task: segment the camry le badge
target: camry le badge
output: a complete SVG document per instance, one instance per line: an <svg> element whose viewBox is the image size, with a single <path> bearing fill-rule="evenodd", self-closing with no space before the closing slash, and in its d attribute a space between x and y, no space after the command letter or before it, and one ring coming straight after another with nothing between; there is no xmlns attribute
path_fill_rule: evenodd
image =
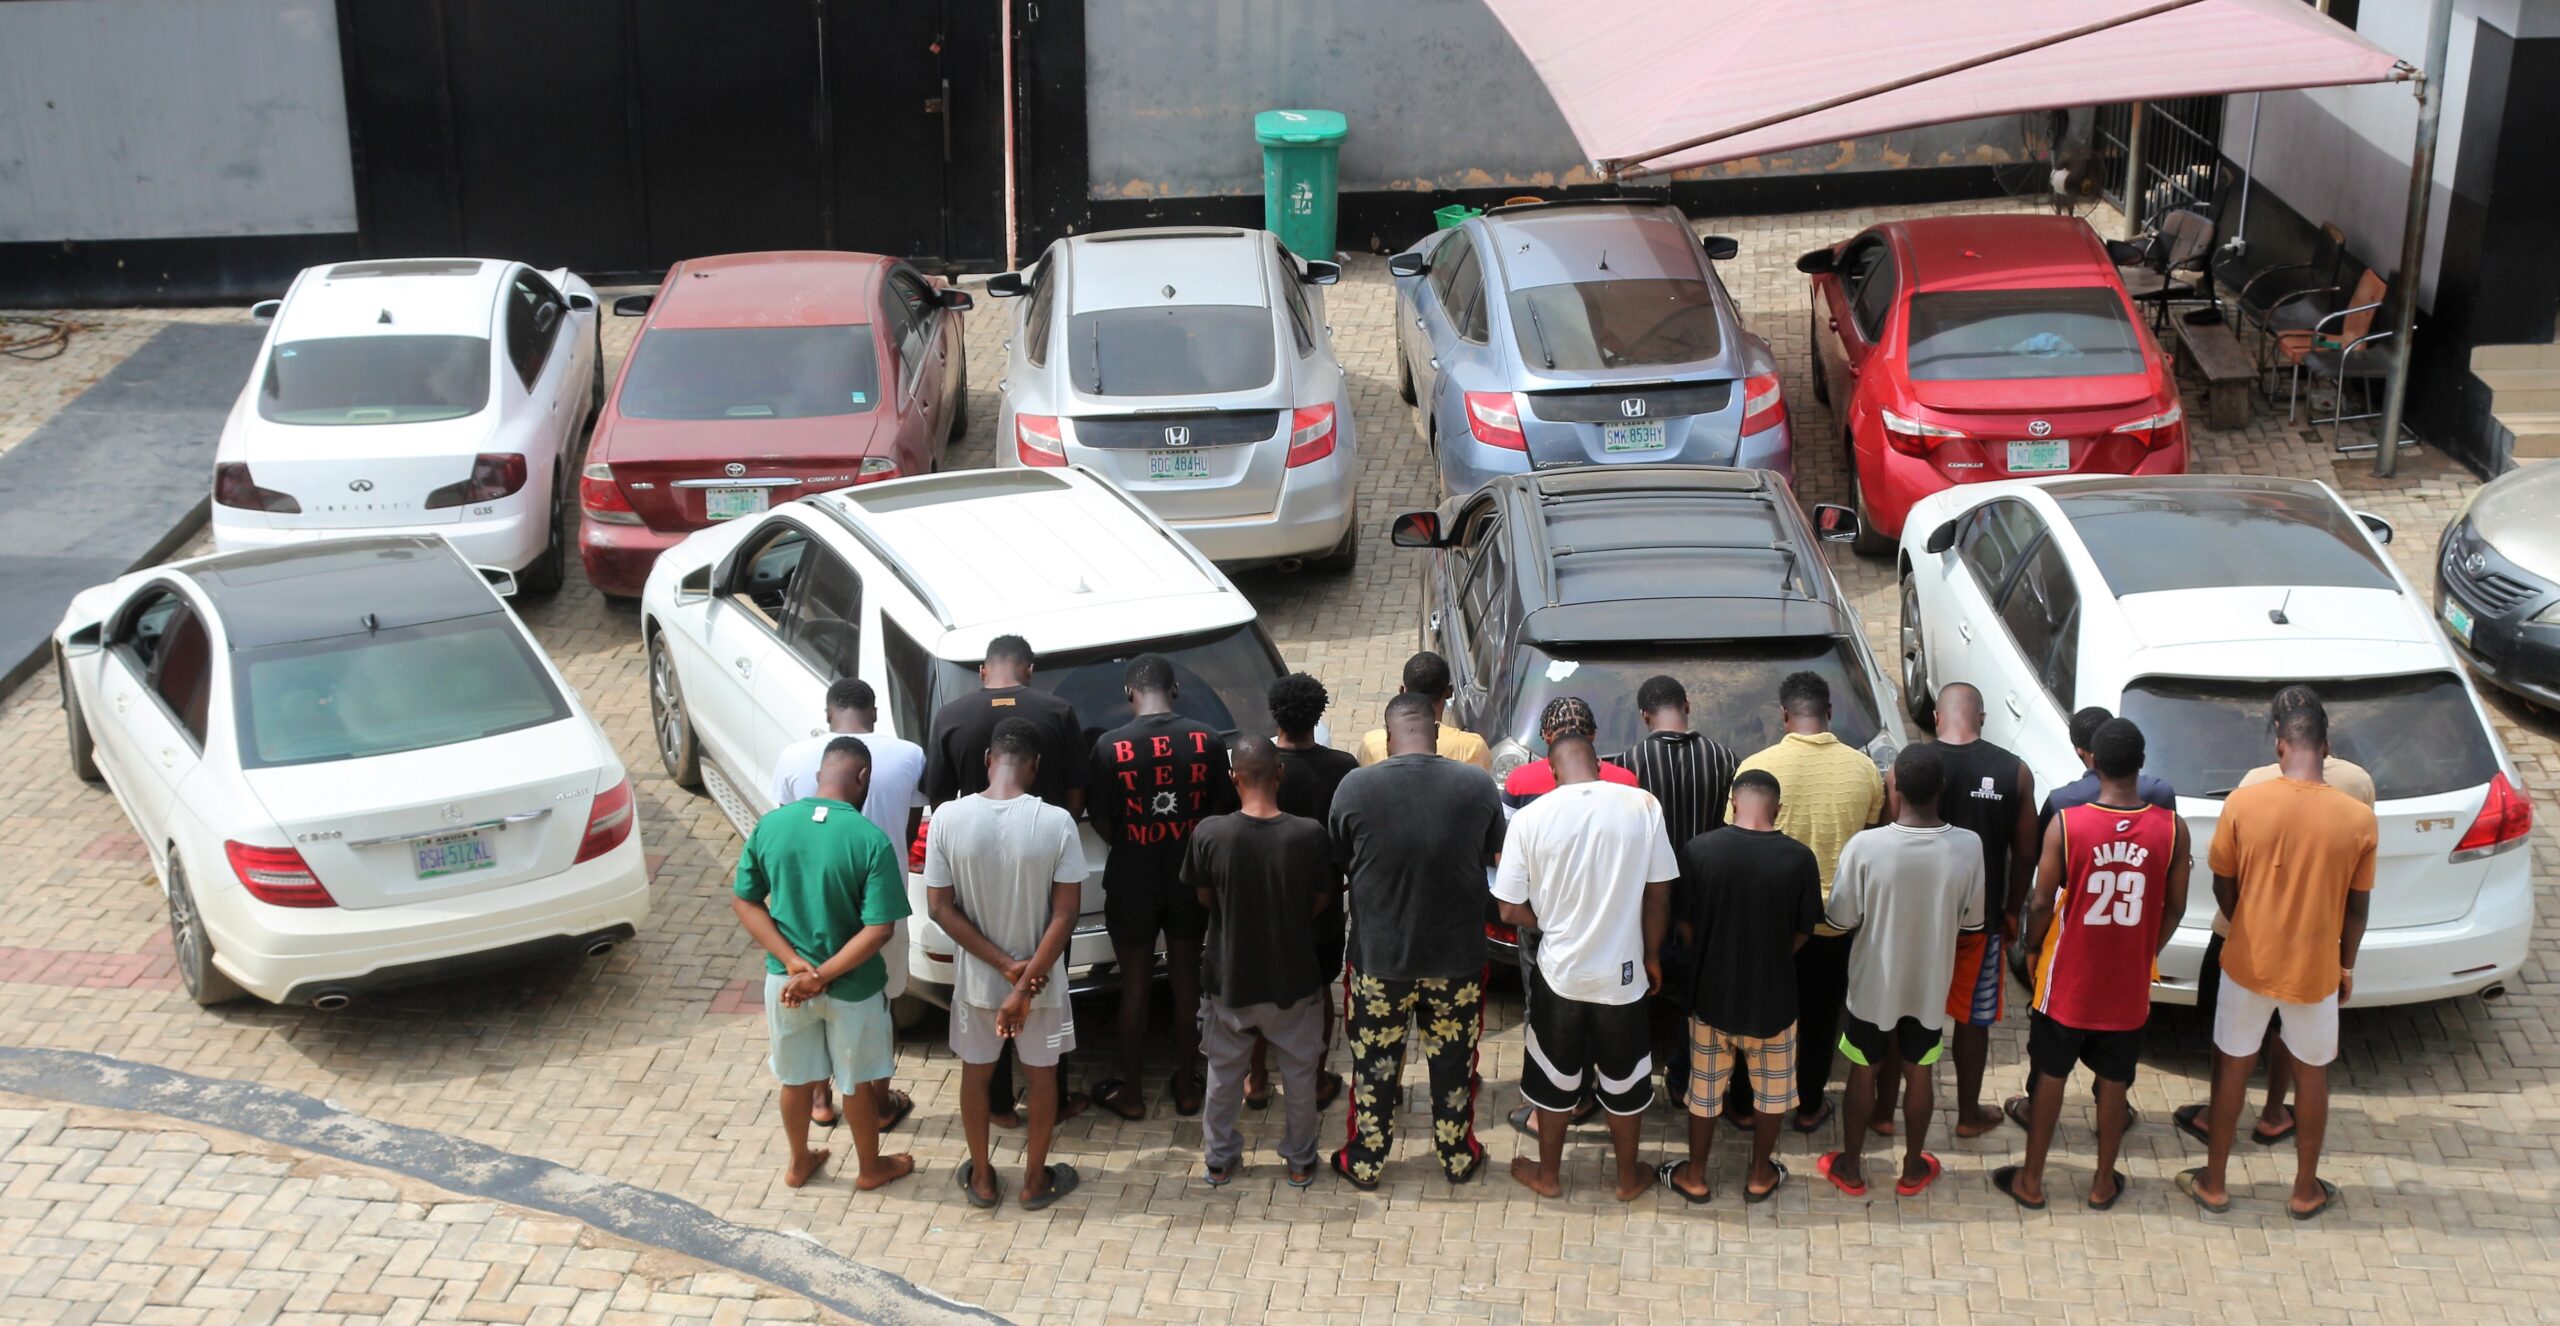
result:
<svg viewBox="0 0 2560 1326"><path fill-rule="evenodd" d="M2029 423L2027 432L2032 436L2040 438L2049 436L2052 431L2052 426L2049 421L2039 419Z"/></svg>
<svg viewBox="0 0 2560 1326"><path fill-rule="evenodd" d="M1648 402L1642 398L1624 398L1618 403L1622 416L1628 418L1642 418L1647 414Z"/></svg>
<svg viewBox="0 0 2560 1326"><path fill-rule="evenodd" d="M1165 444L1172 447L1186 447L1191 441L1191 432L1187 426L1169 426L1164 429L1163 435Z"/></svg>

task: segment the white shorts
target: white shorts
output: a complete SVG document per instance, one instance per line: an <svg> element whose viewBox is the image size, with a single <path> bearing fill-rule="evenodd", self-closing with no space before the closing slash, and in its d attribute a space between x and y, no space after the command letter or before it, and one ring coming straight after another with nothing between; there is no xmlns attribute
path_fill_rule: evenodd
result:
<svg viewBox="0 0 2560 1326"><path fill-rule="evenodd" d="M2236 1057L2259 1053L2270 1021L2277 1021L2287 1051L2301 1064L2317 1067L2331 1063L2337 1055L2339 1002L2335 993L2318 1002L2307 1004L2287 1003L2245 988L2232 979L2226 968L2221 977L2212 1037L2218 1051Z"/></svg>
<svg viewBox="0 0 2560 1326"><path fill-rule="evenodd" d="M1071 1008L1064 1006L1030 1009L1018 1034L1012 1040L1017 1062L1027 1067L1050 1068L1077 1046ZM973 1006L956 998L949 1007L950 1044L955 1054L966 1064L989 1064L997 1062L1005 1041L996 1028L997 1010Z"/></svg>

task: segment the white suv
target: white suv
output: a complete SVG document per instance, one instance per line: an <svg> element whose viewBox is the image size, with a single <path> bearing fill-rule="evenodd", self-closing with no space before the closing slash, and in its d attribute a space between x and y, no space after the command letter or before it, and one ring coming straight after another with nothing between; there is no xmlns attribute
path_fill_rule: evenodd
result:
<svg viewBox="0 0 2560 1326"><path fill-rule="evenodd" d="M1020 634L1039 656L1032 685L1072 701L1089 739L1127 720L1122 665L1141 651L1167 656L1181 680L1178 710L1230 735L1270 733L1266 689L1286 668L1249 602L1204 555L1109 481L1080 467L950 472L828 492L695 533L659 557L641 596L654 728L664 766L679 784L706 789L742 833L772 807L770 774L783 747L823 730L825 689L838 676L868 679L880 697L879 731L922 743L939 705L978 686L975 669L994 637ZM1102 920L1104 848L1089 827L1083 836L1091 869L1068 955L1073 990L1105 989L1118 979ZM911 875L904 973L908 997L947 1004L954 946L927 917L920 875Z"/></svg>

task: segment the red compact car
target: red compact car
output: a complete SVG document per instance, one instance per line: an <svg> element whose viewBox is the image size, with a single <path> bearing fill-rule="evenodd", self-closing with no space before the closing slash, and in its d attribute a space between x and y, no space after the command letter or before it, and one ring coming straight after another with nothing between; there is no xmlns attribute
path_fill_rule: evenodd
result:
<svg viewBox="0 0 2560 1326"><path fill-rule="evenodd" d="M1812 276L1810 334L1816 353L1815 392L1844 421L1860 522L1859 552L1890 551L1915 500L1955 484L2062 473L2179 474L2186 469L2187 437L2173 372L2137 315L2104 244L2083 220L2064 216L2012 214L1933 218L1882 223L1836 247L1805 253L1796 266Z"/></svg>
<svg viewBox="0 0 2560 1326"><path fill-rule="evenodd" d="M656 293L615 300L616 315L647 317L594 428L582 473L580 551L590 582L610 597L637 597L660 550L710 523L754 515L803 494L931 471L966 424L966 370L961 315L972 299L893 259L867 254L809 251L728 255L679 262Z"/></svg>

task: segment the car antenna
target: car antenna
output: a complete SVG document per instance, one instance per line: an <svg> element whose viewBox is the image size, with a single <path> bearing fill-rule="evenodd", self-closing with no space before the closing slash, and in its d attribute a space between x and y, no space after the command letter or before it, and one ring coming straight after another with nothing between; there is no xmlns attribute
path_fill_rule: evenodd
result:
<svg viewBox="0 0 2560 1326"><path fill-rule="evenodd" d="M1598 270L1603 271L1607 271L1611 270L1607 261L1607 252L1604 247L1600 252L1600 256L1598 266Z"/></svg>
<svg viewBox="0 0 2560 1326"><path fill-rule="evenodd" d="M359 623L367 633L378 632L380 624L377 614L367 612L360 615Z"/></svg>
<svg viewBox="0 0 2560 1326"><path fill-rule="evenodd" d="M2269 610L2268 617L2271 623L2281 626L2290 624L2286 609L2289 605L2292 589L2287 589L2284 598L2276 608Z"/></svg>
<svg viewBox="0 0 2560 1326"><path fill-rule="evenodd" d="M1545 367L1551 370L1555 368L1556 361L1544 332L1534 297L1522 300L1526 308L1544 360Z"/></svg>
<svg viewBox="0 0 2560 1326"><path fill-rule="evenodd" d="M392 313L385 307L378 313L377 324L382 325L389 325L393 323Z"/></svg>

